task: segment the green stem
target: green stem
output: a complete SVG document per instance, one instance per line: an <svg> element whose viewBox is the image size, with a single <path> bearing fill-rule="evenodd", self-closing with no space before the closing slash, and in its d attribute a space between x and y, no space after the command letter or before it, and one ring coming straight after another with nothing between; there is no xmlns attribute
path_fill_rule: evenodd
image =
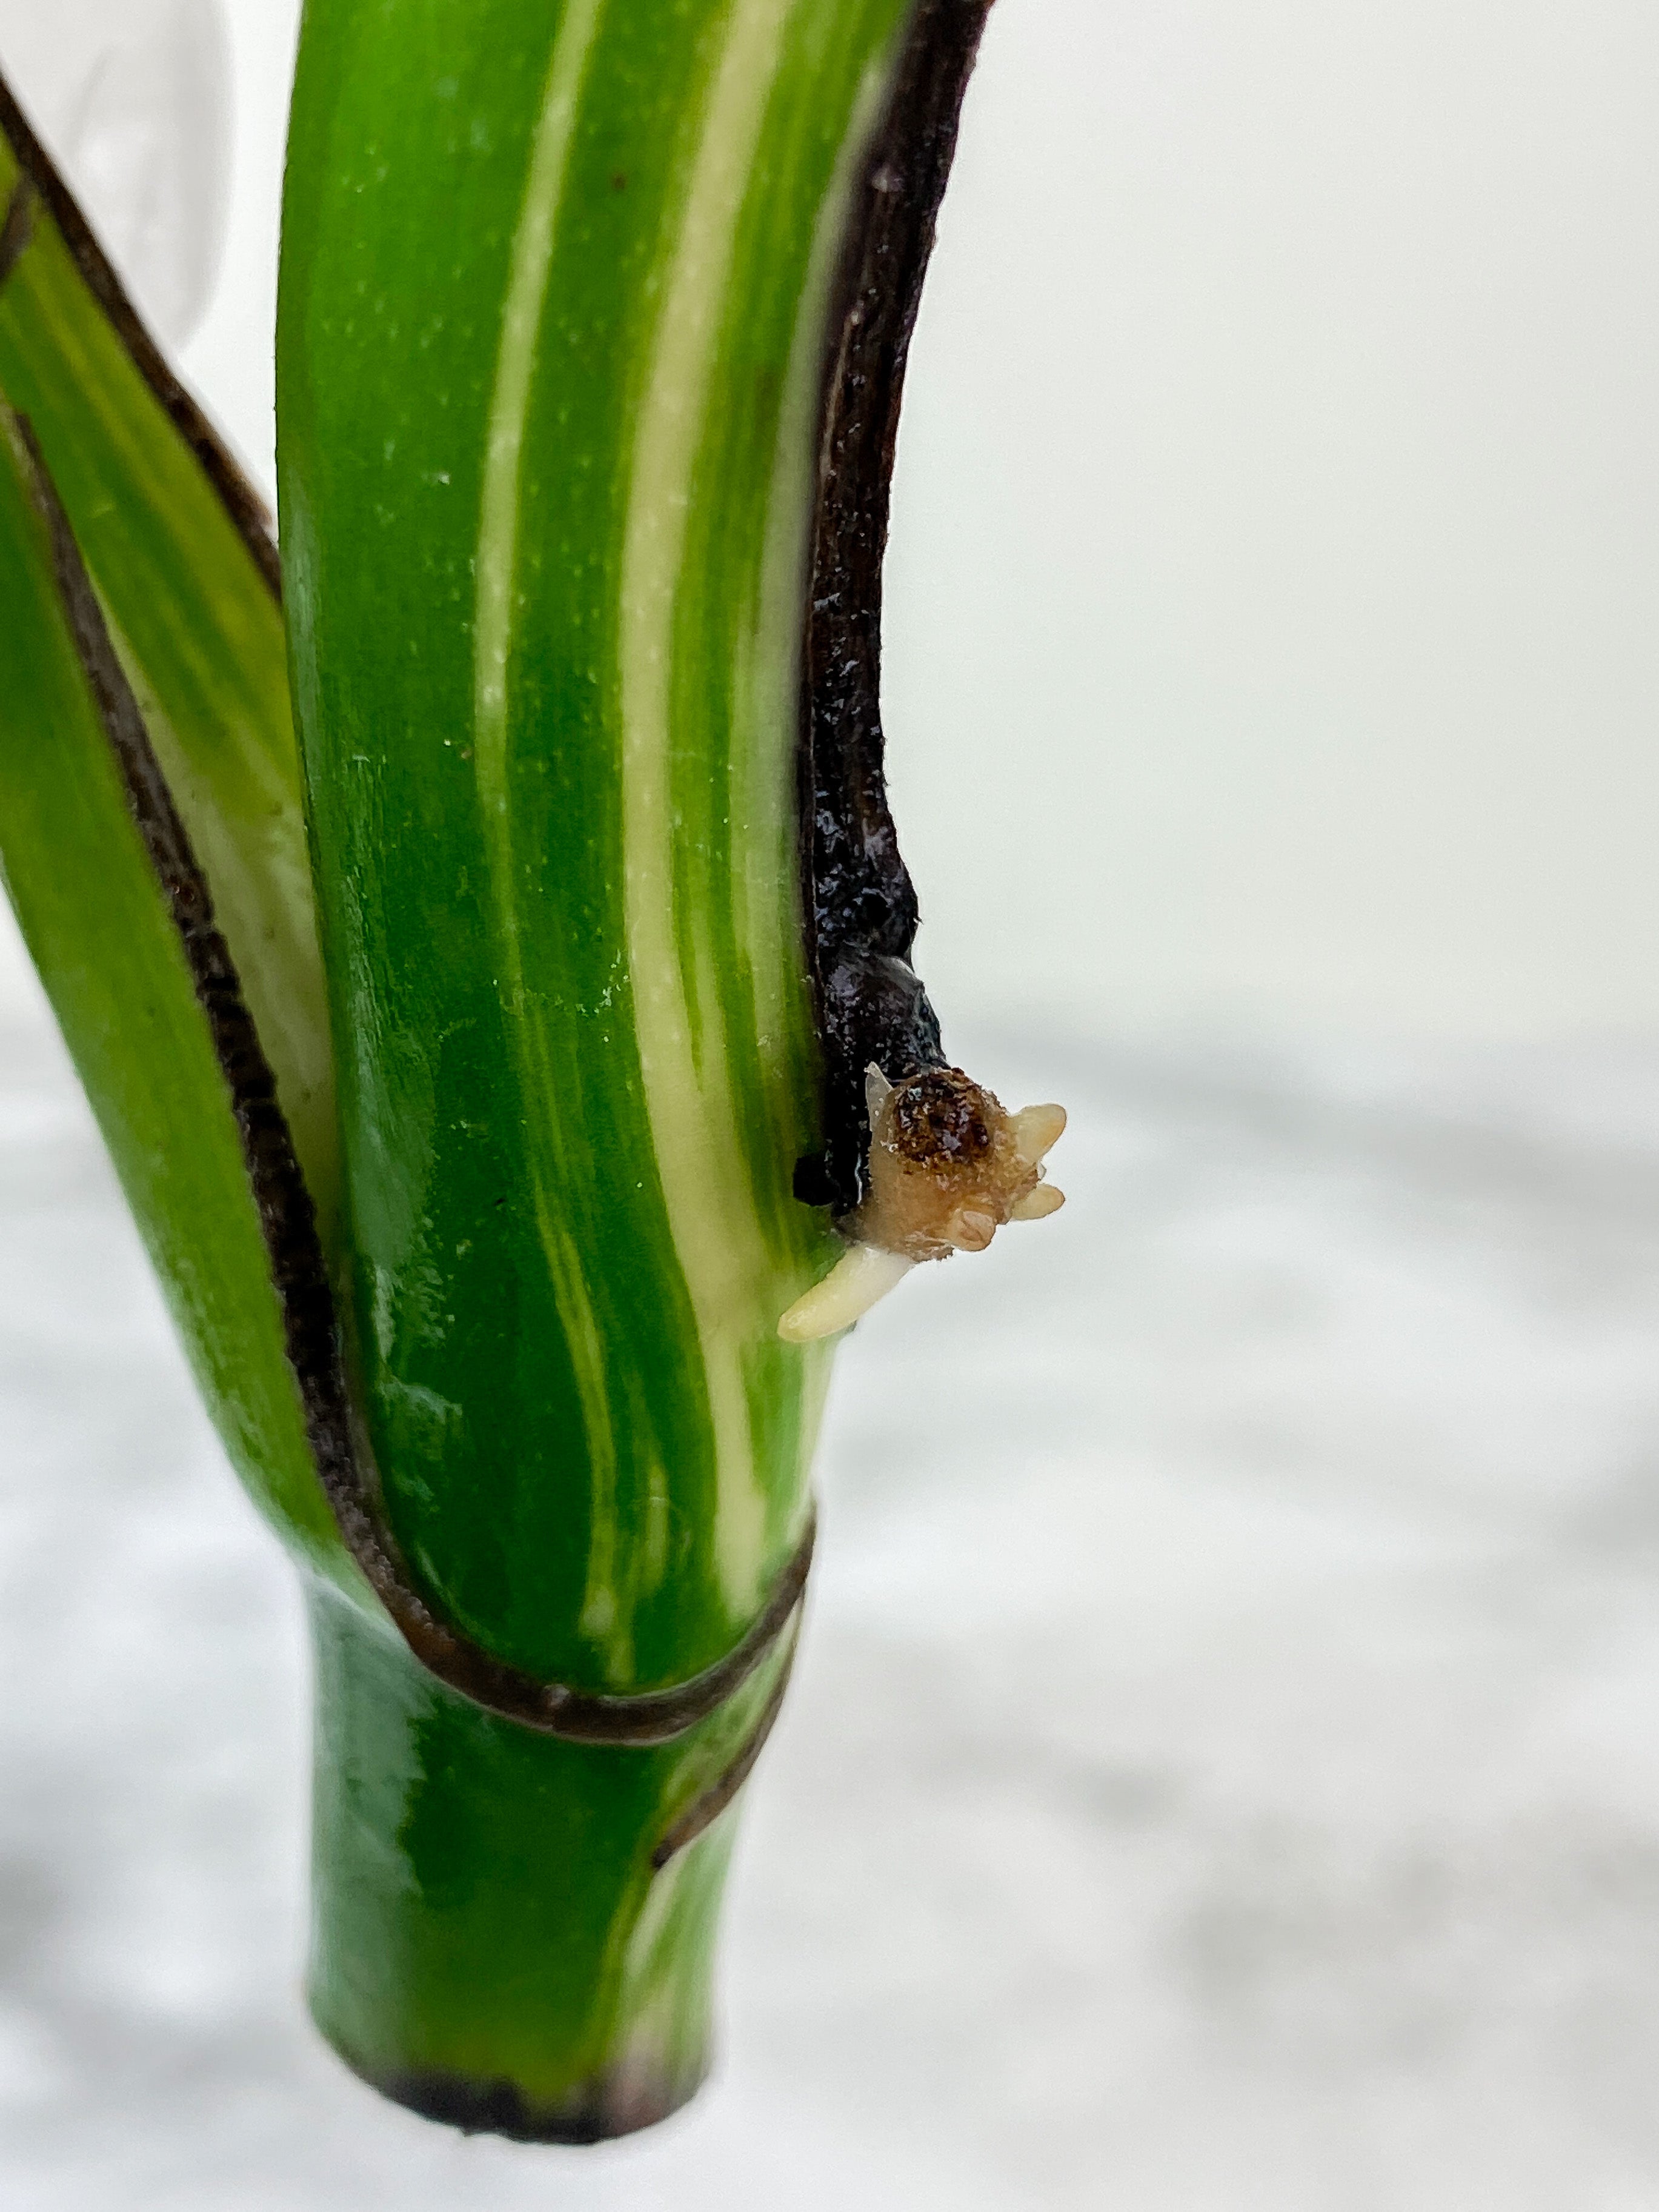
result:
<svg viewBox="0 0 1659 2212"><path fill-rule="evenodd" d="M779 1321L838 1255L826 1211L861 1127L866 1063L929 1066L935 1031L904 960L915 915L880 788L878 578L900 377L981 0L307 0L288 168L278 374L283 587L316 905L310 904L270 549L236 476L155 354L42 153L0 96L0 842L7 878L234 1457L313 1574L318 1697L313 2008L349 2064L419 2111L516 2136L586 2140L643 2125L683 2102L707 2069L711 1959L736 1799L781 1699L811 1539L810 1466L828 1349L780 1339ZM929 1051L831 1016L916 1006ZM798 1170L830 1139L816 1205L798 1202Z"/></svg>
<svg viewBox="0 0 1659 2212"><path fill-rule="evenodd" d="M708 2070L714 1946L732 1832L729 1821L708 1826L659 1870L652 1858L741 1753L787 1658L771 1662L724 1714L677 1744L649 1751L573 1745L537 1733L463 1699L419 1665L397 1636L324 1585L310 1590L316 1688L311 2004L319 2026L349 2065L386 2094L434 2118L529 2140L586 2142L627 2132L666 2116L692 2094Z"/></svg>
<svg viewBox="0 0 1659 2212"><path fill-rule="evenodd" d="M308 0L296 77L285 203L277 386L284 586L337 1060L349 1267L341 1317L354 1414L348 1522L373 1528L376 1560L353 1545L416 1656L323 1600L314 2003L324 2027L358 2070L422 2109L514 2133L596 2135L641 2124L687 2096L704 2068L709 1953L732 1802L789 1664L783 1639L712 1714L657 1751L529 1733L538 1683L571 1701L672 1699L744 1647L801 1559L827 1348L780 1341L779 1319L838 1255L825 1211L797 1202L793 1174L825 1134L801 880L802 684L840 702L812 715L813 826L839 794L854 846L882 844L875 593L903 352L983 0ZM812 918L820 957L852 927L878 997L900 981L904 894L837 866ZM834 741L858 721L857 773L834 783ZM856 633L836 643L820 617L833 601Z"/></svg>

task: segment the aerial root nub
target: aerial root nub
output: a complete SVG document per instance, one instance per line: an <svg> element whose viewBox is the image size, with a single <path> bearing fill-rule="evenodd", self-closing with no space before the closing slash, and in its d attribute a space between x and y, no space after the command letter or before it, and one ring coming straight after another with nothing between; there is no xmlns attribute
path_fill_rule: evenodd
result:
<svg viewBox="0 0 1659 2212"><path fill-rule="evenodd" d="M988 1249L1001 1224L1047 1218L1064 1204L1063 1194L1043 1182L1043 1160L1066 1128L1066 1111L1056 1104L1033 1105L1010 1115L993 1095L956 1068L926 1068L893 1085L874 1064L866 1072L866 1097L871 1133L862 1202L836 1224L851 1248L828 1276L788 1310L778 1326L783 1339L799 1343L838 1333L862 1316L918 1262Z"/></svg>
<svg viewBox="0 0 1659 2212"><path fill-rule="evenodd" d="M1038 1166L1064 1132L1067 1118L1064 1108L1050 1103L1025 1107L1012 1117L1012 1133L1016 1156L1027 1169Z"/></svg>
<svg viewBox="0 0 1659 2212"><path fill-rule="evenodd" d="M1065 1202L1064 1194L1051 1184L1041 1184L1015 1202L1010 1208L1009 1219L1022 1222L1033 1221L1046 1218L1059 1211Z"/></svg>
<svg viewBox="0 0 1659 2212"><path fill-rule="evenodd" d="M787 1310L778 1324L778 1335L787 1342L805 1343L841 1333L858 1321L903 1279L915 1263L906 1257L866 1244L854 1244L829 1274Z"/></svg>

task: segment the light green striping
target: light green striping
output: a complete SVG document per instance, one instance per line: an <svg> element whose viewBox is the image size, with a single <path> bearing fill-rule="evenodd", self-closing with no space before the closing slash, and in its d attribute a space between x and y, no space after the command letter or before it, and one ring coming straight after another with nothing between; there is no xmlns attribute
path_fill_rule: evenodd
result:
<svg viewBox="0 0 1659 2212"><path fill-rule="evenodd" d="M585 76L603 15L605 0L571 0L553 46L520 215L513 241L483 474L474 625L474 760L508 1036L517 1060L526 1117L540 1116L552 1143L557 1140L556 1094L544 1031L526 1006L517 865L509 793L508 678L518 563L522 459L542 319ZM578 1246L545 1180L543 1146L527 1146L536 1220L568 1339L587 1435L593 1531L581 1622L584 1631L603 1642L616 1622L617 1449L606 1386L602 1341ZM625 1671L629 1653L612 1649L611 1667Z"/></svg>
<svg viewBox="0 0 1659 2212"><path fill-rule="evenodd" d="M663 277L663 303L636 420L623 546L617 653L623 727L622 787L625 928L645 1100L672 1236L695 1314L708 1395L720 1488L719 1565L732 1605L752 1602L757 1564L764 1555L765 1496L754 1462L742 1351L757 1333L772 1269L750 1181L724 1046L719 964L700 912L691 918L690 980L677 941L670 703L674 611L698 450L739 216L778 63L792 0L734 0L688 184L683 216ZM693 993L702 1033L694 1037Z"/></svg>
<svg viewBox="0 0 1659 2212"><path fill-rule="evenodd" d="M538 338L583 79L597 37L605 0L571 0L552 50L522 208L513 243L488 434L477 556L475 641L477 727L480 744L489 738L489 766L481 749L476 764L480 789L495 812L506 812L507 676L512 638L512 605L517 562L520 469Z"/></svg>

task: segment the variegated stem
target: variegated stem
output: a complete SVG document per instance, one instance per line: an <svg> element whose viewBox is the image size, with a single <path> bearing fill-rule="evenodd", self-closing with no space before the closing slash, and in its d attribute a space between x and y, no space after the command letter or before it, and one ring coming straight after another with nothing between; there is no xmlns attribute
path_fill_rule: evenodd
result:
<svg viewBox="0 0 1659 2212"><path fill-rule="evenodd" d="M290 143L279 345L279 467L294 671L334 1018L352 1283L347 1323L355 1389L391 1534L429 1613L498 1667L620 1703L663 1694L726 1661L799 1554L828 1350L780 1340L778 1319L835 1261L829 1216L795 1196L795 1166L820 1146L820 1062L799 861L800 704L816 512L865 488L883 526L890 439L836 476L823 461L829 410L862 356L843 326L868 307L867 242L907 153L900 103L922 85L955 96L918 103L919 250L889 257L905 334L984 0L572 0L529 10L514 0L308 0ZM724 1812L781 1696L785 1648L772 1645L740 1696L757 1702L721 1771L665 1829L611 1752L590 1771L586 1858L565 1875L573 1928L598 1910L616 1945L652 1921L650 1867L724 1850ZM447 2089L423 2069L416 2101L475 2105L482 2075L629 2065L626 2018L603 2053L583 2043L592 1994L565 2024L495 2004L489 2046L452 2043ZM433 2006L404 1993L381 2019L383 2048L434 2025ZM368 2033L343 2027L325 1975L319 2012L349 2051ZM333 1934L347 1956L364 1948L343 1893ZM896 405L902 345L883 363L880 407Z"/></svg>

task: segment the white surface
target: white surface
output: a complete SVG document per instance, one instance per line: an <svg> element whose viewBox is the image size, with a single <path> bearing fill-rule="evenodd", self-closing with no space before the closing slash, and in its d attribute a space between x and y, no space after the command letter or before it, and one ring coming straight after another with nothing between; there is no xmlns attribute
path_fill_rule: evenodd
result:
<svg viewBox="0 0 1659 2212"><path fill-rule="evenodd" d="M898 814L929 921L921 954L944 1006L1024 1018L1040 1005L1073 1026L1201 1017L1516 1035L1659 1024L1659 137L1651 127L1659 13L1642 0L1416 0L1369 12L1308 0L997 0L919 333L901 453L889 604L889 703ZM182 364L262 482L271 483L271 337L284 112L298 0L228 0L237 131L229 247L218 293ZM0 0L0 53L21 24L61 75L94 15L166 16L174 0Z"/></svg>
<svg viewBox="0 0 1659 2212"><path fill-rule="evenodd" d="M217 0L0 0L0 59L57 162L73 179L85 210L137 304L165 344L179 345L197 329L216 285L225 237L231 167L230 52Z"/></svg>
<svg viewBox="0 0 1659 2212"><path fill-rule="evenodd" d="M206 403L275 507L274 340L282 185L289 85L298 33L300 0L218 0L229 30L236 138L229 211L230 240L216 291L198 331L181 356L181 369Z"/></svg>
<svg viewBox="0 0 1659 2212"><path fill-rule="evenodd" d="M1213 1016L1520 1033L1659 1019L1659 135L1653 128L1659 13L1648 0L1401 0L1383 9L1291 0L997 0L921 317L902 441L888 637L896 811L930 921L922 957L946 1005L1048 1006L1066 1021Z"/></svg>
<svg viewBox="0 0 1659 2212"><path fill-rule="evenodd" d="M555 2204L571 2212L1651 2212L1659 2197L1659 1045L1621 1054L1097 1053L978 1039L975 1059L1015 1098L1057 1088L1078 1110L1054 1165L1073 1200L1059 1219L907 1285L843 1357L823 1465L827 1536L799 1684L758 1780L729 1914L721 2072L695 2112L651 2138L592 2154L461 2142L376 2102L314 2044L294 1990L302 1939L303 1661L287 1571L218 1462L74 1091L39 1024L5 1034L0 1119L0 2204L33 2212L512 2212Z"/></svg>

